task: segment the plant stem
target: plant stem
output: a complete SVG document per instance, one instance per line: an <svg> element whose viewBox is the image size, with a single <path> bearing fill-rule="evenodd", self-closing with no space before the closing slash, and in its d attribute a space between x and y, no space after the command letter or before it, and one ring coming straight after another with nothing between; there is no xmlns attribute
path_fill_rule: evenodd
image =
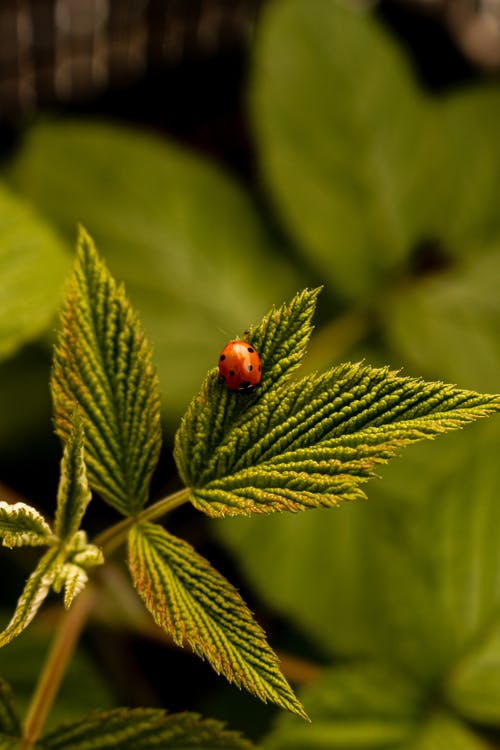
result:
<svg viewBox="0 0 500 750"><path fill-rule="evenodd" d="M95 590L90 586L78 596L69 610L62 616L50 650L33 695L27 714L24 726L23 736L16 750L30 750L38 739L83 626L95 600ZM190 490L185 488L162 499L145 509L135 517L125 519L101 533L93 540L95 544L103 548L103 552L108 555L126 540L129 527L142 520L155 520L187 501Z"/></svg>
<svg viewBox="0 0 500 750"><path fill-rule="evenodd" d="M141 521L150 520L156 520L187 501L189 494L189 488L184 488L171 494L149 506L139 513L137 516L126 518L102 532L92 542L102 548L105 556L109 556L112 552L126 540L128 531L132 526Z"/></svg>
<svg viewBox="0 0 500 750"><path fill-rule="evenodd" d="M76 598L74 605L62 616L58 629L37 684L25 721L23 737L18 746L18 750L30 750L38 738L64 674L66 667L77 641L86 618L94 602L95 594L94 588L90 587Z"/></svg>

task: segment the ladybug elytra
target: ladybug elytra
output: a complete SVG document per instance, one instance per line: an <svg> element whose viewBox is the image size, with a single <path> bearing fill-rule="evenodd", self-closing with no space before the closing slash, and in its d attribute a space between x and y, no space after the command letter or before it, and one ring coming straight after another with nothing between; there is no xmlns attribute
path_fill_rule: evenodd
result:
<svg viewBox="0 0 500 750"><path fill-rule="evenodd" d="M241 340L231 340L223 349L219 358L219 372L221 377L225 384L230 390L248 392L254 388L260 381L262 369L261 362L259 356L251 344Z"/></svg>

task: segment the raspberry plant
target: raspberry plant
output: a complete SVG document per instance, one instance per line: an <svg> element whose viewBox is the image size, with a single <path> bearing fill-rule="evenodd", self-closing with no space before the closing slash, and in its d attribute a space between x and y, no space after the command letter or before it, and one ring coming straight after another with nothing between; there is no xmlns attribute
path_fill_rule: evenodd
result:
<svg viewBox="0 0 500 750"><path fill-rule="evenodd" d="M0 534L6 547L41 546L47 548L26 584L10 623L0 635L0 645L5 646L28 626L51 589L62 594L66 610L24 723L19 719L8 685L0 682L0 748L76 750L108 748L251 748L250 742L216 722L189 713L169 714L152 708L94 712L44 735L42 729L66 664L93 600L89 579L115 548L126 542L128 564L133 583L157 624L169 633L177 645L187 645L233 684L306 720L307 713L280 670L279 662L262 629L235 588L186 542L170 533L158 520L186 501L209 516L244 515L329 507L365 496L363 487L380 465L395 457L403 446L458 428L500 409L500 396L479 394L449 385L405 377L389 369L347 363L320 374L292 377L300 364L312 332L312 320L319 290L304 290L249 329L248 337L259 353L264 367L261 384L245 397L226 389L213 368L186 412L175 438L175 457L184 488L157 502L148 504L151 477L158 461L161 439L159 390L151 350L122 286L116 284L85 231L81 229L75 266L65 296L51 382L56 430L64 445L54 520L52 524L27 503L0 501ZM90 541L81 526L93 491L125 518Z"/></svg>

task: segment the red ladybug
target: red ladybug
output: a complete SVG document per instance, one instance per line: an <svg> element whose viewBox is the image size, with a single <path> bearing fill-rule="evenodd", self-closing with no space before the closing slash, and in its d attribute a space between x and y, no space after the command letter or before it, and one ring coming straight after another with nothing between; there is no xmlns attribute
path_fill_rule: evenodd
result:
<svg viewBox="0 0 500 750"><path fill-rule="evenodd" d="M260 381L262 368L259 356L253 347L247 342L240 340L232 340L223 349L219 358L219 372L221 377L225 384L230 390L248 392L254 388Z"/></svg>

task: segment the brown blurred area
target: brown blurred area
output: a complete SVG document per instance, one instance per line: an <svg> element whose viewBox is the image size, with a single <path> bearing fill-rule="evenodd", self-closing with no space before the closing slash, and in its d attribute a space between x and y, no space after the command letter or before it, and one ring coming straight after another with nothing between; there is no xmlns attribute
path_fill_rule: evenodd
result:
<svg viewBox="0 0 500 750"><path fill-rule="evenodd" d="M249 46L261 5L269 0L3 0L0 4L0 123L15 124L38 108L53 104L80 103L95 99L110 90L127 89L148 74L172 69L194 62L199 64L217 57L236 54ZM408 24L424 19L443 27L461 54L480 70L497 71L500 67L500 0L388 0L377 2L370 0L351 0L381 10L386 14L408 13Z"/></svg>
<svg viewBox="0 0 500 750"><path fill-rule="evenodd" d="M0 120L12 122L41 106L55 102L84 101L96 97L110 88L130 86L148 71L160 70L230 52L246 44L252 32L261 0L118 0L2 0L0 7Z"/></svg>

